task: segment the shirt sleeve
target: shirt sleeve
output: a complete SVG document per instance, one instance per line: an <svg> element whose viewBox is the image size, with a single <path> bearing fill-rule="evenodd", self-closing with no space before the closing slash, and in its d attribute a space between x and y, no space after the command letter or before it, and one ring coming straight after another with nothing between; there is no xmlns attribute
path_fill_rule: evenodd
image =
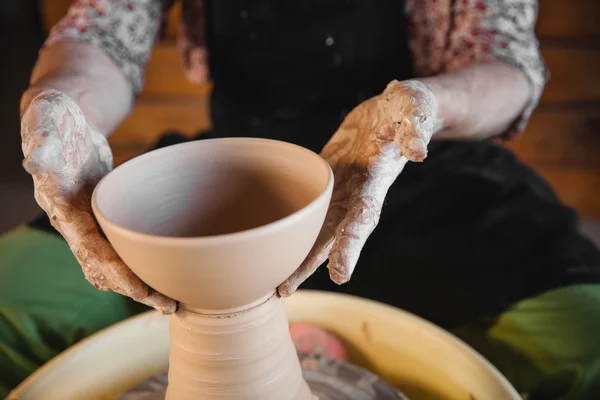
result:
<svg viewBox="0 0 600 400"><path fill-rule="evenodd" d="M531 115L537 106L548 78L549 74L539 49L539 43L535 34L535 28L538 12L537 0L406 0L406 10L409 21L410 39L409 45L412 53L415 72L421 76L428 76L465 67L474 63L487 60L498 60L520 70L529 83L530 97L527 106L508 132L502 136L508 139L519 136L524 130Z"/></svg>
<svg viewBox="0 0 600 400"><path fill-rule="evenodd" d="M67 13L52 29L44 47L66 39L77 40L91 44L99 48L111 57L130 83L136 95L142 90L144 71L150 57L153 45L161 32L166 20L166 13L172 4L174 0L74 0Z"/></svg>

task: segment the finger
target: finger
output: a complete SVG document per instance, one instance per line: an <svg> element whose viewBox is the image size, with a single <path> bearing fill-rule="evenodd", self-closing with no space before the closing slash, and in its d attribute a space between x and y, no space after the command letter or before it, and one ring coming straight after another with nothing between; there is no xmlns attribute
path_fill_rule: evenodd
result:
<svg viewBox="0 0 600 400"><path fill-rule="evenodd" d="M79 198L66 200L57 195L50 199L52 205L49 208L52 223L66 240L81 266L87 280L99 290L111 290L157 309L164 314L169 314L175 311L177 302L151 289L126 266L108 242L101 235L89 207L89 198L80 194Z"/></svg>
<svg viewBox="0 0 600 400"><path fill-rule="evenodd" d="M313 274L316 270L327 258L334 241L334 230L324 227L319 236L315 244L302 264L295 270L293 274L286 279L278 288L278 292L281 297L288 297L295 292L300 285L309 277Z"/></svg>
<svg viewBox="0 0 600 400"><path fill-rule="evenodd" d="M113 291L156 309L165 315L172 314L176 309L176 302L150 288L133 273L120 259L109 244L100 235L90 234L76 252L76 257L82 266L83 271L87 280L99 290Z"/></svg>
<svg viewBox="0 0 600 400"><path fill-rule="evenodd" d="M393 137L395 142L400 148L403 155L412 161L423 161L427 154L427 144L429 140L417 129L420 116L415 104L415 99L404 91L395 88L399 83L392 82L388 85L381 103L385 113L393 131Z"/></svg>
<svg viewBox="0 0 600 400"><path fill-rule="evenodd" d="M428 142L424 136L419 133L419 125L418 116L407 114L399 121L393 123L394 135L394 140L400 148L402 154L411 161L416 162L421 162L427 157L427 144Z"/></svg>
<svg viewBox="0 0 600 400"><path fill-rule="evenodd" d="M38 147L28 153L23 161L23 167L30 175L38 175L51 172L57 169L60 163L60 156L62 145L60 140L54 135L50 135L46 133L39 134L41 135L48 135L37 142L41 143L38 146Z"/></svg>
<svg viewBox="0 0 600 400"><path fill-rule="evenodd" d="M55 122L46 118L35 105L31 105L25 113L21 122L22 130L22 148L25 158L22 164L29 174L35 175L49 172L56 168L62 146L58 133L58 127Z"/></svg>
<svg viewBox="0 0 600 400"><path fill-rule="evenodd" d="M347 215L337 228L335 241L330 253L328 266L330 277L336 284L342 284L349 281L359 258L362 249L367 239L378 223L381 207L381 202L370 196L358 196L349 206Z"/></svg>
<svg viewBox="0 0 600 400"><path fill-rule="evenodd" d="M322 228L316 241L311 250L303 262L294 272L291 276L278 286L278 294L283 297L288 297L295 292L302 283L315 272L318 267L324 263L327 259L334 242L336 228L346 214L346 204L345 187L349 170L347 166L343 166L334 170L334 187L332 197L326 217ZM338 148L336 142L334 141L329 143L324 150L325 153L326 149ZM336 158L333 163L337 163L338 159ZM326 159L322 152L323 157L330 162L328 157Z"/></svg>
<svg viewBox="0 0 600 400"><path fill-rule="evenodd" d="M432 92L425 84L415 81L406 81L402 82L392 81L386 88L383 94L381 104L394 130L394 139L400 148L403 155L411 161L419 162L424 160L427 155L427 146L433 134L437 113L437 103Z"/></svg>
<svg viewBox="0 0 600 400"><path fill-rule="evenodd" d="M82 266L86 279L100 290L110 290L152 307L165 314L170 314L174 312L176 307L175 301L151 289L128 268L119 257L111 246L99 233L95 227L91 232L86 235L81 242L76 255Z"/></svg>
<svg viewBox="0 0 600 400"><path fill-rule="evenodd" d="M301 284L316 271L316 269L326 261L329 255L331 249L334 243L334 236L337 226L346 213L346 209L338 203L332 203L329 209L323 226L316 241L308 255L301 265L297 268L291 276L278 287L278 292L281 297L288 297L294 293Z"/></svg>
<svg viewBox="0 0 600 400"><path fill-rule="evenodd" d="M164 295L157 292L150 288L149 295L140 302L159 311L164 315L170 315L174 313L177 309L177 302L174 300Z"/></svg>
<svg viewBox="0 0 600 400"><path fill-rule="evenodd" d="M399 149L392 143L383 147L377 162L371 165L366 174L367 178L351 193L346 216L336 229L335 242L331 250L328 267L331 279L339 285L349 281L357 263L364 244L378 223L384 199L389 189L408 161L405 157L401 157Z"/></svg>
<svg viewBox="0 0 600 400"><path fill-rule="evenodd" d="M36 175L46 173L60 169L60 164L65 162L61 156L64 151L65 141L70 140L77 135L79 137L85 137L86 120L81 110L74 100L62 93L54 90L46 90L41 92L33 98L24 114L21 122L22 148L25 159L22 166L31 174Z"/></svg>
<svg viewBox="0 0 600 400"><path fill-rule="evenodd" d="M99 290L108 291L112 291L131 298L136 301L147 305L167 315L173 313L176 308L176 302L173 300L155 291L149 287L142 281L115 255L116 258L110 261L103 262L90 254L90 250L85 248L86 244L82 244L82 248L77 251L76 257L82 266L86 279L95 287ZM102 237L96 238L99 241L104 240ZM88 254L87 258L84 254Z"/></svg>

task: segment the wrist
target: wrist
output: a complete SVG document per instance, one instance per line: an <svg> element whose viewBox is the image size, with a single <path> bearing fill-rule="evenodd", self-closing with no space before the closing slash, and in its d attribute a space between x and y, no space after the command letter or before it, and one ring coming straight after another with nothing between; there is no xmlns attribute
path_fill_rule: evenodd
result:
<svg viewBox="0 0 600 400"><path fill-rule="evenodd" d="M443 132L455 129L465 124L468 115L469 105L469 100L468 91L458 85L450 85L445 82L440 80L435 77L416 79L428 88L437 102L437 108L438 112L437 117L439 122L434 131L434 136L443 136Z"/></svg>
<svg viewBox="0 0 600 400"><path fill-rule="evenodd" d="M29 106L32 100L42 92L51 91L57 91L67 96L74 101L81 110L89 123L105 136L109 136L122 120L128 115L132 108L132 103L127 99L121 98L118 91L115 91L115 95L111 97L108 94L103 88L90 82L89 78L85 76L71 76L67 77L59 76L53 76L49 77L44 77L35 82L22 94L20 105L20 113L21 118Z"/></svg>
<svg viewBox="0 0 600 400"><path fill-rule="evenodd" d="M33 71L30 83L32 92L50 89L59 91L67 95L76 102L83 112L89 122L93 123L105 136L109 135L131 111L134 100L134 94L130 85L125 76L108 55L94 46L75 40L62 40L45 47L41 52ZM28 105L28 98L24 97L22 103L22 112Z"/></svg>

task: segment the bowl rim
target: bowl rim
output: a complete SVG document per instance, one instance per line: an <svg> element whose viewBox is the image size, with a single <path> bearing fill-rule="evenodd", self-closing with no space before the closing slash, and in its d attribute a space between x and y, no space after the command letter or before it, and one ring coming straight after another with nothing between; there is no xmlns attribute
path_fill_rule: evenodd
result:
<svg viewBox="0 0 600 400"><path fill-rule="evenodd" d="M328 162L318 154L304 147L288 142L271 139L259 138L233 137L231 138L214 138L181 143L150 151L127 161L115 168L102 178L93 190L91 205L93 213L102 228L107 227L131 239L156 243L160 242L165 245L180 245L189 246L214 245L254 239L271 234L283 228L300 220L320 207L324 201L329 203L333 191L334 179L333 172ZM154 235L140 232L121 226L104 215L100 210L97 200L97 195L103 184L106 184L106 179L115 171L133 166L138 163L145 162L148 158L155 157L168 153L173 152L182 147L201 146L214 141L245 143L243 142L260 143L267 145L285 146L296 151L307 153L328 169L328 181L322 192L304 207L282 218L261 226L231 233L194 237L185 237Z"/></svg>

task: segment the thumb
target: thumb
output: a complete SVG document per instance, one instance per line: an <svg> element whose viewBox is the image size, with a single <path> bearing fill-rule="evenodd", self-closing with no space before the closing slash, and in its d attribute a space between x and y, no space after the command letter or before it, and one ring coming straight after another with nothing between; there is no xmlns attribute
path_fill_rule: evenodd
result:
<svg viewBox="0 0 600 400"><path fill-rule="evenodd" d="M23 164L26 171L33 175L45 173L50 171L57 167L60 159L59 155L61 150L62 144L57 131L58 127L51 119L41 113L34 104L28 108L24 114L21 122L22 150L25 157Z"/></svg>
<svg viewBox="0 0 600 400"><path fill-rule="evenodd" d="M40 174L49 172L59 168L64 161L62 156L64 136L68 136L75 131L85 132L84 121L80 118L73 118L73 113L79 113L79 108L72 99L58 91L49 89L39 92L31 101L23 114L21 122L22 149L25 159L23 163L24 168L31 174Z"/></svg>
<svg viewBox="0 0 600 400"><path fill-rule="evenodd" d="M60 140L56 135L52 135L42 132L38 147L26 154L23 164L24 169L31 175L37 175L47 173L56 169L59 165L60 161L60 157L59 157L62 145ZM46 137L43 137L45 133Z"/></svg>

